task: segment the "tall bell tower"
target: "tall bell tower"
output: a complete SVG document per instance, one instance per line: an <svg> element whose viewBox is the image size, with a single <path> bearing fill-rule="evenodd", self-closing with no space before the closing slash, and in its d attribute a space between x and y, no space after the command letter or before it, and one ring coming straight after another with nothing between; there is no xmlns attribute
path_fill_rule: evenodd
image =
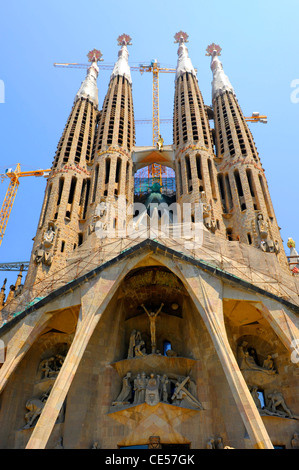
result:
<svg viewBox="0 0 299 470"><path fill-rule="evenodd" d="M217 157L217 176L227 237L230 240L235 240L252 245L266 252L275 253L284 267L288 266L279 229L271 200L265 173L253 138L237 99L236 94L227 76L224 72L222 64L219 59L221 48L213 43L207 49L207 55L211 55L211 69L213 74L212 87L212 100L214 112L215 130Z"/></svg>
<svg viewBox="0 0 299 470"><path fill-rule="evenodd" d="M98 110L98 96L97 79L99 70L97 64L102 55L100 51L94 50L88 54L88 58L91 63L86 76L75 97L72 109L57 148L50 175L48 179L42 208L31 256L28 272L25 283L25 289L41 281L51 274L56 273L59 277L59 270L65 266L68 256L83 240L83 223L87 206L90 175L89 167L92 157L92 150Z"/></svg>
<svg viewBox="0 0 299 470"><path fill-rule="evenodd" d="M188 50L185 44L188 40L188 35L180 30L175 36L175 42L179 44L175 83L173 134L175 153L176 182L177 200L179 204L189 203L193 204L203 202L203 215L205 227L213 233L225 235L225 228L222 218L222 210L219 190L217 184L217 174L211 129L207 112L198 84L196 73L188 54Z"/></svg>
<svg viewBox="0 0 299 470"><path fill-rule="evenodd" d="M93 165L91 169L91 189L87 214L88 223L84 237L88 237L94 231L99 217L98 208L99 204L103 207L102 214L106 223L114 233L122 229L121 225L127 221L121 216L126 213L126 206L133 203L133 192L134 188L131 152L135 142L135 129L131 74L128 59L129 54L126 46L131 45L131 39L128 35L124 34L118 37L118 44L120 48L117 61L112 72L108 89L99 118L95 137Z"/></svg>

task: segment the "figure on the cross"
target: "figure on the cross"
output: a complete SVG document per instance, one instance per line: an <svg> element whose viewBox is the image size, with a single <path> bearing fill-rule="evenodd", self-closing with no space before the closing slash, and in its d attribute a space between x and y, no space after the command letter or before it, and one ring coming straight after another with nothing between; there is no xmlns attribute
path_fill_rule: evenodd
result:
<svg viewBox="0 0 299 470"><path fill-rule="evenodd" d="M152 352L153 353L157 352L156 351L156 327L155 322L156 324L156 319L158 315L161 311L164 305L164 303L162 303L160 307L156 312L151 311L150 313L142 303L142 306L149 318L150 322L151 346Z"/></svg>

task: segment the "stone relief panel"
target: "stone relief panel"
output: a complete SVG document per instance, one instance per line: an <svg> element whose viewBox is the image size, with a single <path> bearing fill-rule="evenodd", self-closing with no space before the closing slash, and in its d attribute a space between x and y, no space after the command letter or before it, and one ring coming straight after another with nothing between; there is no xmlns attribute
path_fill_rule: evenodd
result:
<svg viewBox="0 0 299 470"><path fill-rule="evenodd" d="M53 250L56 233L56 228L55 223L49 222L47 230L44 232L42 241L33 254L33 259L36 265L41 263L49 267L52 263L53 255Z"/></svg>
<svg viewBox="0 0 299 470"><path fill-rule="evenodd" d="M266 403L262 404L260 395L257 387L253 387L249 389L255 403L260 414L266 416L274 416L284 418L299 419L299 416L294 415L291 411L286 404L285 400L282 393L276 389L268 391L265 395L265 402Z"/></svg>
<svg viewBox="0 0 299 470"><path fill-rule="evenodd" d="M161 402L188 408L203 409L202 405L195 395L196 386L189 376L185 377L177 377L150 373L148 376L144 371L133 376L130 371L122 378L122 388L117 398L111 405L121 407L132 405L137 405L143 403L153 406Z"/></svg>

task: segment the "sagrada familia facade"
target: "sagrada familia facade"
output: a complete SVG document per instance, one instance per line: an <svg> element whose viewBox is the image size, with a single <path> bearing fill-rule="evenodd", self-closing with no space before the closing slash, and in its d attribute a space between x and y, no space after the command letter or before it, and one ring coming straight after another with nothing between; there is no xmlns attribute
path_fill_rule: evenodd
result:
<svg viewBox="0 0 299 470"><path fill-rule="evenodd" d="M123 34L119 39L120 48L103 104L99 109L97 81L100 53L94 49L89 55L91 64L77 94L60 140L48 179L25 282L21 284L22 273L6 299L3 285L0 295L1 321L0 334L2 361L0 371L0 449L106 449L135 448L248 449L299 448L298 362L299 282L287 259L259 154L234 90L219 59L219 47L213 44L207 49L211 59L212 83L212 106L205 105L186 45L187 35L181 31L175 37L179 46L174 88L173 144L142 147L135 146L135 129L131 71L128 59L129 36ZM175 193L167 194L163 185L151 184L145 192L137 194L134 184L136 172L155 163L171 169L175 177Z"/></svg>

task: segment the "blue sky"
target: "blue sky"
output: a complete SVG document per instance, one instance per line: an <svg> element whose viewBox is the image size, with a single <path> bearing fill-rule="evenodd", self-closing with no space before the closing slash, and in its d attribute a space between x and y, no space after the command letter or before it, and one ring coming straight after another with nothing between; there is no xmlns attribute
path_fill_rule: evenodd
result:
<svg viewBox="0 0 299 470"><path fill-rule="evenodd" d="M189 33L188 50L194 66L198 71L198 79L205 103L211 105L211 81L210 58L205 56L205 48L212 42L220 44L224 69L234 88L245 116L257 111L268 116L268 124L249 124L253 134L268 181L271 195L287 254L290 250L286 247L287 237L293 237L299 246L298 197L298 163L299 143L298 120L299 109L298 24L298 1L220 1L206 2L191 0L184 2L176 0L120 1L87 0L83 2L64 0L47 2L13 0L2 5L0 81L5 85L5 102L0 104L0 173L20 162L22 171L50 167L76 93L86 73L83 69L59 69L53 66L53 62L75 62L86 63L88 51L94 48L101 49L106 64L114 63L118 54L117 37L124 32L132 37L132 44L129 48L131 66L157 59L164 66L176 67L177 49L173 36L179 29ZM20 180L20 185L0 250L0 262L29 261L46 183L44 178L27 177ZM132 72L135 119L150 119L152 111L152 75L147 73ZM160 74L160 118L171 118L173 113L174 79L173 74ZM136 145L151 145L151 125L136 125ZM100 108L108 86L110 71L102 71L98 79ZM172 126L164 124L160 128L166 144L172 144ZM8 285L15 282L17 274L0 272L0 285L4 277L8 277ZM0 185L0 196L2 204L8 184L8 179ZM291 87L292 81L298 89Z"/></svg>

